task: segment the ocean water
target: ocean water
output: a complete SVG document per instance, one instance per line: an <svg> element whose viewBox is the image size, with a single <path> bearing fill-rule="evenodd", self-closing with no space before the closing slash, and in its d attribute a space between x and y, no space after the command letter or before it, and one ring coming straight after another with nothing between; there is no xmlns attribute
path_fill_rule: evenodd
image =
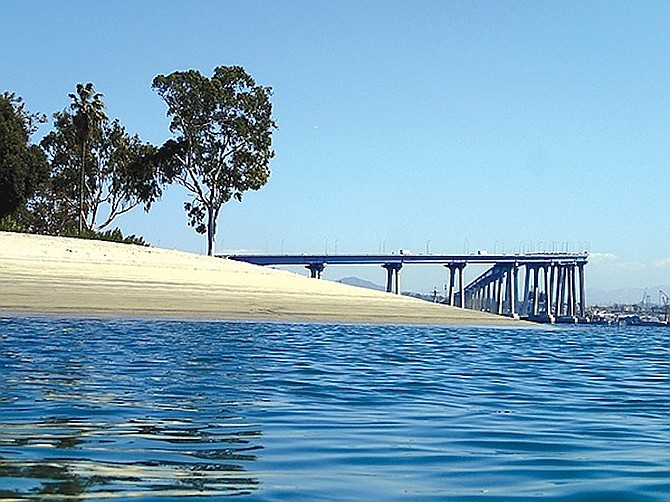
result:
<svg viewBox="0 0 670 502"><path fill-rule="evenodd" d="M669 345L670 329L591 327L519 329L74 319L0 317L0 500L219 500L232 495L241 500L288 500L607 501L670 501L670 426Z"/></svg>

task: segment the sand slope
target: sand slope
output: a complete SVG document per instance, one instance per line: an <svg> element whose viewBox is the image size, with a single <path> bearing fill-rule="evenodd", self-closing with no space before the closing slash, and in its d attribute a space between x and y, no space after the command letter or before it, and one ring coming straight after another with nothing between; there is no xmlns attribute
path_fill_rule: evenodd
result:
<svg viewBox="0 0 670 502"><path fill-rule="evenodd" d="M0 232L0 313L61 313L79 315L97 315L244 320L307 321L409 324L487 324L520 325L517 321L474 311L464 310L322 280L311 279L289 272L177 251L104 242Z"/></svg>

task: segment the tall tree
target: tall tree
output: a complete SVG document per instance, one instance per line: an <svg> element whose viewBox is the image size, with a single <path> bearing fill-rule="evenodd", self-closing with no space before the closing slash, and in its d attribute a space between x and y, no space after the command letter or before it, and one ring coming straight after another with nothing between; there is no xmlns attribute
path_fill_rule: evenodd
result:
<svg viewBox="0 0 670 502"><path fill-rule="evenodd" d="M109 226L115 218L142 204L147 211L153 202L161 195L162 187L156 160L157 149L151 145L143 142L136 136L130 136L118 120L109 121L106 117L96 126L94 133L89 134L85 144L85 150L81 150L81 131L77 121L77 115L65 110L54 115L55 128L44 137L41 143L51 162L52 172L48 183L32 202L31 211L38 216L34 224L45 226L36 230L55 234L69 233L72 229L72 222L77 221L77 234L85 230L99 231Z"/></svg>
<svg viewBox="0 0 670 502"><path fill-rule="evenodd" d="M272 117L271 88L257 85L241 66L220 66L214 69L213 76L209 78L194 70L155 76L152 87L167 104L167 115L171 117L170 130L175 136L161 147L162 159L172 159L171 168L165 173L169 179L176 181L188 190L193 198L184 204L190 223L198 233L207 233L208 255L214 255L217 222L221 206L232 198L241 201L243 193L248 190L258 190L267 183L270 173L269 164L274 155L271 145L272 132L277 127Z"/></svg>
<svg viewBox="0 0 670 502"><path fill-rule="evenodd" d="M104 110L105 106L101 99L103 94L95 92L94 85L90 82L86 84L77 83L76 94L68 94L72 101L69 108L74 112L74 122L77 140L80 148L80 156L79 201L78 228L78 234L81 234L84 226L84 200L86 196L86 190L85 175L87 151L87 144L100 126L107 119Z"/></svg>
<svg viewBox="0 0 670 502"><path fill-rule="evenodd" d="M12 93L5 93L0 96L0 218L11 214L21 208L32 195L39 184L48 175L48 166L44 153L39 146L30 143L30 136L36 131L38 123L45 120L44 116L27 112L23 100Z"/></svg>

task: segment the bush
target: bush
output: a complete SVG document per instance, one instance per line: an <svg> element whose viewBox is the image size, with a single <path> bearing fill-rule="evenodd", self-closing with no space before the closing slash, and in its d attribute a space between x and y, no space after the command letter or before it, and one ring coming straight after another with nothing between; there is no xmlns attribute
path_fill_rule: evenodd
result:
<svg viewBox="0 0 670 502"><path fill-rule="evenodd" d="M86 229L82 231L81 235L77 235L75 230L68 231L64 236L93 240L100 240L105 241L139 245L149 247L150 245L140 236L132 235L124 237L121 230L118 227L112 230L97 231Z"/></svg>
<svg viewBox="0 0 670 502"><path fill-rule="evenodd" d="M27 233L28 231L27 227L18 221L10 215L0 218L0 231L22 233Z"/></svg>
<svg viewBox="0 0 670 502"><path fill-rule="evenodd" d="M67 237L114 242L138 245L150 247L150 244L145 241L143 237L134 235L124 236L119 228L112 229L114 230L98 231L84 229L81 235L77 235L76 230L68 230L60 235ZM11 214L0 219L0 231L20 233L39 233L30 230L30 228L15 218Z"/></svg>

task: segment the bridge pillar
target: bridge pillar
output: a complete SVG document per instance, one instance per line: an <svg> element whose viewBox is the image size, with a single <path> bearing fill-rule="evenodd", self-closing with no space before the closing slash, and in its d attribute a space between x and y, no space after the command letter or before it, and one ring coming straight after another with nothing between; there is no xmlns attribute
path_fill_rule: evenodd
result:
<svg viewBox="0 0 670 502"><path fill-rule="evenodd" d="M496 314L502 315L503 311L503 288L504 286L503 275L502 272L500 276L494 281L496 293L495 303L496 307Z"/></svg>
<svg viewBox="0 0 670 502"><path fill-rule="evenodd" d="M536 318L539 313L539 269L537 266L533 266L531 270L532 270L533 280L533 297L532 310L531 317Z"/></svg>
<svg viewBox="0 0 670 502"><path fill-rule="evenodd" d="M577 265L574 261L567 263L562 263L558 265L557 299L556 308L556 321L562 323L568 323L573 324L578 322L577 311L577 286L575 278L575 268Z"/></svg>
<svg viewBox="0 0 670 502"><path fill-rule="evenodd" d="M519 266L516 262L513 267L513 300L514 298L513 307L513 317L518 318L519 316L518 308L519 298L519 287L518 282L519 270Z"/></svg>
<svg viewBox="0 0 670 502"><path fill-rule="evenodd" d="M557 319L563 316L564 296L564 268L562 264L558 264L556 268L556 315L555 313Z"/></svg>
<svg viewBox="0 0 670 502"><path fill-rule="evenodd" d="M574 323L578 323L578 319L577 314L578 314L577 293L576 268L576 263L572 262L569 266L569 275L570 279L569 283L570 289L569 316L569 322Z"/></svg>
<svg viewBox="0 0 670 502"><path fill-rule="evenodd" d="M496 306L495 302L497 295L496 283L495 280L488 280L488 290L487 294L488 298L488 306L487 311L494 314L496 310Z"/></svg>
<svg viewBox="0 0 670 502"><path fill-rule="evenodd" d="M454 295L455 275L455 271L453 265L445 265L449 271L449 285L447 299L447 304L453 307L454 303Z"/></svg>
<svg viewBox="0 0 670 502"><path fill-rule="evenodd" d="M552 301L550 273L550 264L547 263L542 266L543 270L543 274L545 295L545 310L547 316L551 316L552 305Z"/></svg>
<svg viewBox="0 0 670 502"><path fill-rule="evenodd" d="M459 291L460 303L458 307L465 308L465 294L464 290L465 286L463 272L465 267L465 263L458 264L459 284Z"/></svg>
<svg viewBox="0 0 670 502"><path fill-rule="evenodd" d="M527 263L525 266L525 271L524 286L522 302L522 312L525 316L529 314L530 280L532 273L529 265Z"/></svg>
<svg viewBox="0 0 670 502"><path fill-rule="evenodd" d="M323 271L325 268L325 263L312 263L305 266L310 272L310 277L313 278L320 279L322 276Z"/></svg>
<svg viewBox="0 0 670 502"><path fill-rule="evenodd" d="M456 273L458 273L458 284L459 308L466 308L465 287L463 273L466 263L462 262L458 263L449 263L444 265L449 271L449 287L447 301L450 306L455 306L455 283Z"/></svg>
<svg viewBox="0 0 670 502"><path fill-rule="evenodd" d="M570 290L569 313L570 322L578 323L577 312L577 286L575 270L575 263L571 263L569 267L569 284Z"/></svg>
<svg viewBox="0 0 670 502"><path fill-rule="evenodd" d="M382 266L387 272L386 292L398 294L401 294L400 279L400 270L402 267L402 263L387 263Z"/></svg>
<svg viewBox="0 0 670 502"><path fill-rule="evenodd" d="M557 288L557 264L552 261L549 265L549 283L548 291L550 296L548 299L549 310L548 311L551 316L555 319L557 315L556 313L557 295L558 297Z"/></svg>
<svg viewBox="0 0 670 502"><path fill-rule="evenodd" d="M508 312L509 316L514 318L518 318L518 315L516 311L517 291L518 287L517 282L518 265L515 263L509 266L507 270L506 283L506 294L509 308Z"/></svg>
<svg viewBox="0 0 670 502"><path fill-rule="evenodd" d="M579 280L580 302L579 314L582 321L585 317L586 302L585 299L585 285L584 266L583 262L578 264Z"/></svg>
<svg viewBox="0 0 670 502"><path fill-rule="evenodd" d="M545 304L545 308L544 321L550 323L555 323L555 318L552 314L552 275L551 270L552 264L549 262L542 264L544 285Z"/></svg>
<svg viewBox="0 0 670 502"><path fill-rule="evenodd" d="M526 264L526 271L524 301L524 310L530 319L542 322L553 323L555 320L551 312L552 308L552 282L550 268L551 263L535 263L531 264ZM543 295L545 301L540 301ZM532 294L532 303L530 296ZM544 312L541 312L544 306Z"/></svg>

